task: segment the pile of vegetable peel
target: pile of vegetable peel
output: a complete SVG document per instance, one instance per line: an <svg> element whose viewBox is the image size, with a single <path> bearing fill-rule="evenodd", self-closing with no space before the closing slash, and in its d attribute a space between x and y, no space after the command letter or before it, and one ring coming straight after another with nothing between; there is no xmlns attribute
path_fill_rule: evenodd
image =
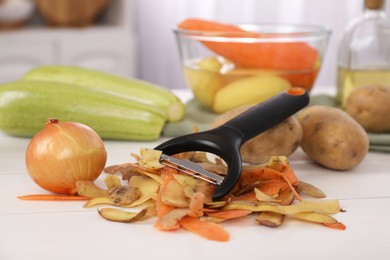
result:
<svg viewBox="0 0 390 260"><path fill-rule="evenodd" d="M199 179L159 163L160 151L148 149L141 149L140 155L132 154L136 162L110 166L105 168L106 177L104 181L107 188L101 188L91 181L77 181L78 195L90 198L83 206L87 208L98 207L98 212L104 219L117 222L130 223L155 218L154 228L164 231L171 231L179 229L184 229L210 240L225 242L230 240L230 236L223 223L232 219L245 218L249 215L255 216L256 223L270 227L276 227L281 226L285 217L316 223L339 230L345 230L346 226L334 218L332 215L343 211L338 200L332 200L324 199L326 195L318 188L297 178L286 157L272 157L268 164L244 166L239 181L231 193L219 201L212 201L212 195L215 190L216 186L204 180ZM217 157L213 163L204 152L188 152L175 156L181 159L187 159L200 164L209 171L222 175L226 174L226 165ZM312 200L303 200L300 194L304 194L316 198Z"/></svg>

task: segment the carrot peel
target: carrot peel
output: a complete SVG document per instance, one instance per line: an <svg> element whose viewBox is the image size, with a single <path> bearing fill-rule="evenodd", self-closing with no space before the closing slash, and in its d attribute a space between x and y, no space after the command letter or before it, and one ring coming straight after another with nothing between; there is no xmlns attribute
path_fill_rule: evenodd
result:
<svg viewBox="0 0 390 260"><path fill-rule="evenodd" d="M336 222L338 223L322 223L322 225L323 225L330 228L338 230L346 230L346 226L342 223L340 222Z"/></svg>
<svg viewBox="0 0 390 260"><path fill-rule="evenodd" d="M175 207L164 203L162 199L162 194L165 190L167 187L169 182L173 180L174 180L173 174L174 174L170 168L164 168L164 169L161 173L161 180L162 180L156 201L157 219L156 224L155 222L155 227L160 230L166 230L164 231L172 230L176 229L180 227L179 222L175 225L168 228L164 226L161 222L163 217L167 214L175 209Z"/></svg>
<svg viewBox="0 0 390 260"><path fill-rule="evenodd" d="M191 232L199 235L207 239L216 241L225 242L229 241L230 240L230 236L229 234L221 225L214 223L200 220L199 218L189 217L188 216L183 218L180 221L181 226L185 229Z"/></svg>
<svg viewBox="0 0 390 260"><path fill-rule="evenodd" d="M252 213L252 211L248 210L242 210L238 209L236 210L226 210L214 212L207 213L208 216L213 217L225 219L232 219L246 216Z"/></svg>
<svg viewBox="0 0 390 260"><path fill-rule="evenodd" d="M18 196L17 198L21 200L38 201L85 201L91 199L88 197L76 195L69 195L49 194L29 194L31 195L26 195Z"/></svg>

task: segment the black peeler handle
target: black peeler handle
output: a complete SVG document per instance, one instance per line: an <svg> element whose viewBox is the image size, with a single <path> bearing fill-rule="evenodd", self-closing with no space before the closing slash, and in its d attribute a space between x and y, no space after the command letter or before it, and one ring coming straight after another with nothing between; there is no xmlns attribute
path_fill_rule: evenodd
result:
<svg viewBox="0 0 390 260"><path fill-rule="evenodd" d="M302 88L298 88L291 88L251 108L245 112L229 121L224 124L223 127L228 127L240 133L241 137L241 143L244 143L250 139L276 125L291 116L304 107L308 105L309 101L309 94Z"/></svg>
<svg viewBox="0 0 390 260"><path fill-rule="evenodd" d="M213 199L217 200L221 199L229 193L234 187L238 181L241 173L242 163L240 152L241 145L250 139L276 125L294 114L304 107L309 103L309 95L303 88L291 88L286 91L263 102L253 107L229 121L219 127L202 132L177 137L169 140L157 146L155 149L160 150L165 154L170 155L190 151L202 151L212 153L222 158L228 166L228 171L226 176L213 195Z"/></svg>

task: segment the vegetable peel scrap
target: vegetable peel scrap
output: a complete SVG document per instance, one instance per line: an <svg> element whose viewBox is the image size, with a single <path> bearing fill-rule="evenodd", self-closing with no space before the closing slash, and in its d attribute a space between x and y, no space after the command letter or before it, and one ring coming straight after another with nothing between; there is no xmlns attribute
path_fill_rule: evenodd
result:
<svg viewBox="0 0 390 260"><path fill-rule="evenodd" d="M76 195L69 195L51 194L31 194L27 195L24 195L16 197L21 200L40 201L83 201L91 199L88 197Z"/></svg>
<svg viewBox="0 0 390 260"><path fill-rule="evenodd" d="M281 226L286 217L312 223L316 223L337 230L345 230L346 226L332 216L330 216L343 211L338 200L325 200L325 193L313 185L299 180L296 176L286 157L280 156L272 157L267 164L243 166L240 179L233 190L221 200L213 201L212 196L215 191L216 186L205 181L186 174L175 169L159 164L159 151L148 149L142 149L141 155L132 155L137 162L110 166L105 168L106 176L104 182L106 188L102 188L96 185L94 181L77 181L77 196L49 194L36 194L17 197L26 200L87 200L83 207L87 208L98 207L98 214L103 218L109 221L127 223L132 223L155 218L154 228L163 231L171 231L179 229L183 229L213 241L225 242L230 240L230 236L222 223L234 219L244 220L250 215L255 215L255 221L260 225L275 228ZM204 152L189 152L177 155L176 158L185 158L206 167L210 171L222 176L226 175L227 168L219 158L215 158L215 162L210 161ZM302 200L301 193L317 200Z"/></svg>
<svg viewBox="0 0 390 260"><path fill-rule="evenodd" d="M276 227L281 226L285 217L313 223L317 223L338 230L345 230L345 225L337 221L332 215L343 211L338 200L324 200L325 194L314 186L305 182L301 185L286 157L272 157L268 164L244 166L238 183L231 193L220 201L212 201L212 195L216 187L203 180L195 178L179 171L162 165L154 161L159 158L154 150L143 149L141 156L133 155L137 162L107 167L105 183L107 187L106 196L101 196L100 188L96 189L92 182L80 182L78 187L90 200L83 205L87 208L106 205L111 207L98 208L99 215L110 221L129 223L155 218L154 228L163 231L171 231L179 229L184 229L210 240L225 242L230 240L230 236L223 226L223 222L233 219L244 219L249 215L257 215L255 219L258 224L270 227ZM184 158L203 165L207 165L209 171L217 172L222 175L226 174L226 169L221 172L221 162L217 159L214 164L202 152L179 154L177 158ZM303 193L318 200L303 200L298 193ZM115 189L122 189L113 199L112 194ZM129 170L133 173L128 175Z"/></svg>

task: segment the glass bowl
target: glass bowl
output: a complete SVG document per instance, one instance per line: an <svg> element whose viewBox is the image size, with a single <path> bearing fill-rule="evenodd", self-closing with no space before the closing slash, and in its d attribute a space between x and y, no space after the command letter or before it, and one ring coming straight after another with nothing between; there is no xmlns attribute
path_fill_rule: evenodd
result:
<svg viewBox="0 0 390 260"><path fill-rule="evenodd" d="M330 37L330 31L322 26L270 24L247 24L238 26L243 32L214 32L186 30L174 28L185 79L197 100L205 107L217 113L222 113L239 106L258 103L290 87L302 87L308 91L312 89L321 66L323 57Z"/></svg>

